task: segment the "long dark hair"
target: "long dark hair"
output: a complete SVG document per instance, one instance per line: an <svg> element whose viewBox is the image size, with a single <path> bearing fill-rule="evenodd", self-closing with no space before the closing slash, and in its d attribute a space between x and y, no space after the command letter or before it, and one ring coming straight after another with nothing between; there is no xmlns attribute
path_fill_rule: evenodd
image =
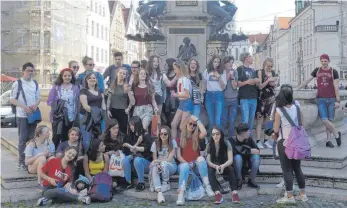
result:
<svg viewBox="0 0 347 208"><path fill-rule="evenodd" d="M211 160L213 163L218 162L221 164L223 164L225 161L221 161L224 159L225 160L225 157L227 160L227 146L224 140L224 133L221 129L217 127L213 127L212 130L214 129L218 131L220 134L220 139L219 146L220 144L218 155L218 160L216 157L216 149L214 140L212 137L209 146L210 150L210 154Z"/></svg>
<svg viewBox="0 0 347 208"><path fill-rule="evenodd" d="M196 70L195 74L196 72L196 83L199 87L200 79L199 75L200 73L200 65L197 59L193 58L191 58L188 63L188 67L189 77L193 77L191 76L191 72L190 65L192 61L195 61L197 66Z"/></svg>
<svg viewBox="0 0 347 208"><path fill-rule="evenodd" d="M134 132L130 131L130 132L136 134L134 135L140 136L146 133L145 129L143 127L142 121L140 117L136 116L132 116L134 117L130 118L129 123L130 124L134 125Z"/></svg>
<svg viewBox="0 0 347 208"><path fill-rule="evenodd" d="M110 131L114 126L119 125L118 121L116 119L112 119L110 120L109 121L108 126L104 134L104 143L106 146L112 142L111 134ZM125 135L119 129L117 137L116 141L115 139L116 146L120 146L123 145Z"/></svg>
<svg viewBox="0 0 347 208"><path fill-rule="evenodd" d="M157 75L157 80L160 80L161 75L160 64L160 58L157 56L151 56L149 59L149 60L146 66L146 70L148 73L150 77L152 77L154 70L156 71ZM153 67L154 58L157 58L158 62L158 67L155 69Z"/></svg>
<svg viewBox="0 0 347 208"><path fill-rule="evenodd" d="M167 136L168 142L168 148L170 153L173 148L172 140L171 135L171 131L169 127L167 126L161 126L159 132L159 137L156 141L156 143L157 151L161 151L162 149L162 141L160 137L161 136L160 133L162 129L165 129L167 131L168 137Z"/></svg>
<svg viewBox="0 0 347 208"><path fill-rule="evenodd" d="M101 142L103 141L99 139L93 139L91 142L88 152L88 159L92 161L96 161L98 153L99 153L98 150L99 147Z"/></svg>
<svg viewBox="0 0 347 208"><path fill-rule="evenodd" d="M56 79L54 83L54 85L61 85L63 82L63 76L64 72L68 71L69 72L71 73L72 77L72 78L70 82L71 84L75 84L76 80L76 79L72 70L73 69L67 68L63 68L65 69L62 69L60 73L59 72L59 76Z"/></svg>
<svg viewBox="0 0 347 208"><path fill-rule="evenodd" d="M223 68L222 64L223 66L222 60L219 56L215 55L213 55L208 64L207 69L208 73L212 72L213 71L214 71L213 63L215 59L219 59L220 61L220 63L217 69L219 74L223 74Z"/></svg>
<svg viewBox="0 0 347 208"><path fill-rule="evenodd" d="M64 152L63 157L64 158L66 152L72 149L76 151L76 155L73 160L68 162L68 166L69 165L72 167L74 167L78 158L78 155L79 151L76 147L72 146L70 146L66 148Z"/></svg>
<svg viewBox="0 0 347 208"><path fill-rule="evenodd" d="M291 85L287 84L283 84L280 89L280 91L278 95L276 97L276 107L283 107L285 106L293 103L293 90Z"/></svg>
<svg viewBox="0 0 347 208"><path fill-rule="evenodd" d="M173 71L174 70L173 65L176 60L173 58L168 58L167 60L166 58L166 62L168 69L166 74L169 78L169 76L172 70Z"/></svg>
<svg viewBox="0 0 347 208"><path fill-rule="evenodd" d="M117 85L118 81L118 76L119 70L125 70L127 74L127 69L125 67L121 67L119 68L118 68L116 76L114 81L111 86L111 89L114 90L117 88L118 84ZM123 84L126 84L126 77L128 76L125 76L123 82Z"/></svg>

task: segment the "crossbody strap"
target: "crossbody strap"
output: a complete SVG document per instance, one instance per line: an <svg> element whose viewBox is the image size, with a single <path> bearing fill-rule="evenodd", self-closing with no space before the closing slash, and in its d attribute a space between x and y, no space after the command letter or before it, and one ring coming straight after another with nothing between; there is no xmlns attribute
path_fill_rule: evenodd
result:
<svg viewBox="0 0 347 208"><path fill-rule="evenodd" d="M292 127L296 126L292 119L289 115L285 108L283 107L278 108L280 109L280 110L291 125Z"/></svg>

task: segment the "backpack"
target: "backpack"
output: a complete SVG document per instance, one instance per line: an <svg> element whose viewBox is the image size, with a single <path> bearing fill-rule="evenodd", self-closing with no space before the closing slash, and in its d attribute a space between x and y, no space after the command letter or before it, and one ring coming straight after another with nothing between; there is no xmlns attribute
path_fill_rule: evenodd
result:
<svg viewBox="0 0 347 208"><path fill-rule="evenodd" d="M89 190L88 193L92 201L104 202L108 202L112 200L112 178L108 173L102 172L94 176Z"/></svg>
<svg viewBox="0 0 347 208"><path fill-rule="evenodd" d="M200 89L196 83L194 81L190 80L192 87L192 96L193 104L200 104L202 101L202 94Z"/></svg>
<svg viewBox="0 0 347 208"><path fill-rule="evenodd" d="M18 88L17 93L15 99L18 100L21 90L24 95L24 92L22 87L22 83L21 79L19 79L17 80L18 84ZM15 116L16 114L16 106L11 103L11 111ZM38 84L36 80L33 80L36 86L36 93L38 89L39 88Z"/></svg>
<svg viewBox="0 0 347 208"><path fill-rule="evenodd" d="M292 126L289 134L285 148L285 153L289 159L299 160L303 159L310 158L311 154L311 147L309 142L309 138L306 132L304 127L302 125L300 110L299 106L295 105L297 110L298 124L299 125L295 125L295 124L287 112L283 107L279 108L285 117L291 125ZM283 132L282 135L283 137Z"/></svg>

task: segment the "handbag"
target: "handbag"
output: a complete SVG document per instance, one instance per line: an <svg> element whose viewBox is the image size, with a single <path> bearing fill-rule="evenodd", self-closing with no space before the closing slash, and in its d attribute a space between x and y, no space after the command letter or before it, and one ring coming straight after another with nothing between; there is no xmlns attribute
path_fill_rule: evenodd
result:
<svg viewBox="0 0 347 208"><path fill-rule="evenodd" d="M125 156L123 152L120 150L117 151L118 155L113 153L110 159L109 168L109 175L112 176L124 177L124 160Z"/></svg>
<svg viewBox="0 0 347 208"><path fill-rule="evenodd" d="M199 200L205 196L205 191L203 186L202 183L197 175L193 172L191 172L191 174L192 180L190 184L187 193L186 191L186 196L187 200Z"/></svg>
<svg viewBox="0 0 347 208"><path fill-rule="evenodd" d="M38 107L37 107L35 111L30 114L27 115L28 123L31 124L35 123L36 122L38 123L42 121L41 113ZM27 105L26 96L25 98L25 94L23 91L22 95L23 93L23 98L26 105Z"/></svg>
<svg viewBox="0 0 347 208"><path fill-rule="evenodd" d="M159 115L153 115L152 120L151 133L152 137L158 137L158 123L160 118Z"/></svg>

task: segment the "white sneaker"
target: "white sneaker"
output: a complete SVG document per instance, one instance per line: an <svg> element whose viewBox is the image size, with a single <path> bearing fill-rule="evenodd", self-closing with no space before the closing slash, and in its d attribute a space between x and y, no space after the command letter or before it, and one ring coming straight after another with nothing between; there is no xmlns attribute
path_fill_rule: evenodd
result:
<svg viewBox="0 0 347 208"><path fill-rule="evenodd" d="M215 194L212 190L212 189L210 185L206 185L205 188L206 194L210 197L215 196Z"/></svg>
<svg viewBox="0 0 347 208"><path fill-rule="evenodd" d="M264 144L266 148L272 149L273 147L273 145L268 139Z"/></svg>
<svg viewBox="0 0 347 208"><path fill-rule="evenodd" d="M257 141L257 147L260 149L264 149L265 148L263 142L259 141L258 143Z"/></svg>
<svg viewBox="0 0 347 208"><path fill-rule="evenodd" d="M296 200L305 202L308 201L308 198L306 194L302 195L300 194L295 197Z"/></svg>
<svg viewBox="0 0 347 208"><path fill-rule="evenodd" d="M165 200L164 196L162 192L158 192L157 195L157 200L159 204L165 202Z"/></svg>
<svg viewBox="0 0 347 208"><path fill-rule="evenodd" d="M287 197L283 197L281 198L277 200L276 199L276 203L282 204L291 203L296 203L295 198L293 197L289 198Z"/></svg>
<svg viewBox="0 0 347 208"><path fill-rule="evenodd" d="M276 188L284 188L285 187L285 183L283 179L279 184L276 185Z"/></svg>
<svg viewBox="0 0 347 208"><path fill-rule="evenodd" d="M79 197L78 200L83 203L87 205L91 204L91 198L89 196L85 196L83 197Z"/></svg>
<svg viewBox="0 0 347 208"><path fill-rule="evenodd" d="M185 204L185 199L184 192L180 192L178 195L177 202L176 200L176 205L177 205L181 206Z"/></svg>
<svg viewBox="0 0 347 208"><path fill-rule="evenodd" d="M161 187L161 192L164 192L162 193L169 191L171 188L170 183L164 182L163 183Z"/></svg>

